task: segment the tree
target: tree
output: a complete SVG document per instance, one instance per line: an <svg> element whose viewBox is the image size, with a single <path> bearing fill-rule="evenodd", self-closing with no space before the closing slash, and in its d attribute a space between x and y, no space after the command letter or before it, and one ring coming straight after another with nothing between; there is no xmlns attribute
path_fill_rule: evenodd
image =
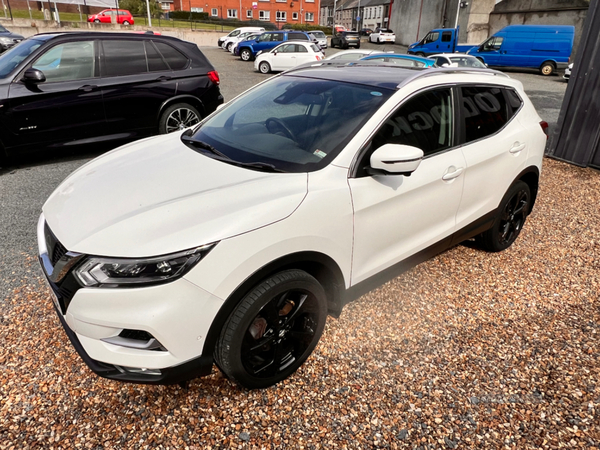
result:
<svg viewBox="0 0 600 450"><path fill-rule="evenodd" d="M135 16L147 16L147 5L145 0L119 0L119 8L128 10ZM162 11L158 3L154 0L149 0L151 17L156 18L160 17L162 15Z"/></svg>

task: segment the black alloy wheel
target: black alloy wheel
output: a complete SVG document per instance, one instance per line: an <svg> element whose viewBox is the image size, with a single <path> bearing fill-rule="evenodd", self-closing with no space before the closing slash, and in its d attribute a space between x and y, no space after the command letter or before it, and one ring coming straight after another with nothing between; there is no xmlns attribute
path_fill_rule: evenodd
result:
<svg viewBox="0 0 600 450"><path fill-rule="evenodd" d="M247 389L266 388L286 378L297 370L313 351L317 344L323 331L327 314L326 298L324 290L317 280L302 270L288 270L274 275L257 285L238 305L227 320L215 349L215 362L228 377Z"/></svg>
<svg viewBox="0 0 600 450"><path fill-rule="evenodd" d="M177 131L180 131L193 126L200 122L201 116L197 109L190 105L183 103L179 103L168 107L162 114L159 120L159 134L165 134Z"/></svg>
<svg viewBox="0 0 600 450"><path fill-rule="evenodd" d="M484 249L491 252L497 252L505 249L512 245L519 235L523 227L531 208L531 192L529 187L524 181L518 181L512 186L505 195L502 201L499 209L499 213L492 227L480 236L479 241Z"/></svg>

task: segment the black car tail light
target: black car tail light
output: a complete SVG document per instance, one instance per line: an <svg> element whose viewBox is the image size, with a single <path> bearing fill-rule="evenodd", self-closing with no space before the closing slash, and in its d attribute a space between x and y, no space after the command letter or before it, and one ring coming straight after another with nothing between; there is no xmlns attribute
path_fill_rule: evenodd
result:
<svg viewBox="0 0 600 450"><path fill-rule="evenodd" d="M212 82L217 85L221 84L220 83L220 81L218 73L215 71L209 71L207 75L211 82Z"/></svg>

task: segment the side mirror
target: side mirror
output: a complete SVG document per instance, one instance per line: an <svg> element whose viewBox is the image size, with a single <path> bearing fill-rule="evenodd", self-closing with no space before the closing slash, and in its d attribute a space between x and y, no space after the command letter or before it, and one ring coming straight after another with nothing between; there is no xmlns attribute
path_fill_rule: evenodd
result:
<svg viewBox="0 0 600 450"><path fill-rule="evenodd" d="M403 175L410 176L418 167L424 156L424 152L419 148L411 146L395 144L385 144L374 151L370 158L370 170L368 171L370 175Z"/></svg>
<svg viewBox="0 0 600 450"><path fill-rule="evenodd" d="M20 80L26 83L36 84L38 83L45 82L46 78L42 71L32 68L30 68L25 71L22 79Z"/></svg>

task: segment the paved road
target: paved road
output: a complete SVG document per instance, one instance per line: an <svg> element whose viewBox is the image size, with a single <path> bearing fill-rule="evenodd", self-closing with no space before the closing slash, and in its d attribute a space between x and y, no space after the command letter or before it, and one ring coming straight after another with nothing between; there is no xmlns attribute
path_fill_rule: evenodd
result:
<svg viewBox="0 0 600 450"><path fill-rule="evenodd" d="M75 169L98 154L98 151L85 154L63 155L59 157L44 155L24 159L0 170L0 247L2 258L0 266L0 300L6 307L10 306L10 297L13 290L23 285L24 279L38 276L38 268L35 263L36 247L36 224L43 202L63 179ZM226 101L271 76L254 72L252 63L242 61L216 47L202 48L221 75L221 88ZM510 72L510 76L522 81L541 117L553 127L556 123L566 86L561 76L545 77L532 73ZM387 45L381 46L364 43L364 47L403 52L405 48ZM338 51L337 49L327 49L327 56Z"/></svg>

